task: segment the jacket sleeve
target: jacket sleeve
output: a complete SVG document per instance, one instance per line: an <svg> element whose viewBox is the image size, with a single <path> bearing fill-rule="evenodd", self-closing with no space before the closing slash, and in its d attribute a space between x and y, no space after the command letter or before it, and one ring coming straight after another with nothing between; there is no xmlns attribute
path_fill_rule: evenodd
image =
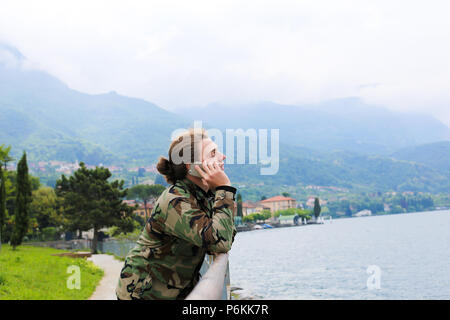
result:
<svg viewBox="0 0 450 320"><path fill-rule="evenodd" d="M184 196L176 197L169 202L167 209L167 218L164 227L166 232L200 247L206 248L208 252L224 253L229 251L236 235L236 231L233 214L234 208L234 197L236 192L235 188L228 186L220 186L216 188L212 217L210 218L207 213L200 208L193 199Z"/></svg>

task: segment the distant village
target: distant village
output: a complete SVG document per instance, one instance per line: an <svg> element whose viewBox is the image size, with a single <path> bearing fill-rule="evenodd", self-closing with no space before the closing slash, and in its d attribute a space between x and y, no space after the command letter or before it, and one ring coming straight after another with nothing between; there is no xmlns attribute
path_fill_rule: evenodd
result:
<svg viewBox="0 0 450 320"><path fill-rule="evenodd" d="M304 205L293 198L279 195L255 202L249 201L242 201L242 215L245 216L255 213L260 213L266 210L271 212L272 215L279 210L284 210L293 208L302 209L313 209L316 196L309 196ZM143 218L147 218L149 213L151 212L154 206L154 203L147 203L147 207L145 208L143 203L135 200L124 200L124 202L131 206L139 205L135 213ZM373 215L371 211L366 209L355 213L353 216L357 217ZM322 207L326 206L328 202L325 200L319 199L320 206ZM384 204L384 211L387 212L391 211L389 204ZM384 195L396 195L398 192L389 192ZM406 192L400 193L404 195L409 195L414 193Z"/></svg>
<svg viewBox="0 0 450 320"><path fill-rule="evenodd" d="M71 163L72 162L56 161L42 161L36 162L28 161L28 165L30 172L35 173L56 172L69 175L80 168L78 161ZM100 167L108 168L110 172L137 172L143 169L147 172L157 172L155 165L132 167L128 168L120 166L111 165L109 166L101 164L97 165ZM16 164L8 164L8 170L16 170ZM90 169L95 169L95 165L86 164L86 167Z"/></svg>
<svg viewBox="0 0 450 320"><path fill-rule="evenodd" d="M242 212L243 216L268 210L273 214L275 211L294 208L305 209L313 209L316 196L311 196L307 198L305 202L299 202L294 198L278 195L270 198L259 201L246 201L242 202ZM74 162L54 161L43 161L35 162L29 161L28 165L31 173L50 173L54 172L69 175L80 168L78 160ZM98 166L102 166L108 168L111 173L122 173L145 172L158 173L154 164L146 166L126 167L114 165L107 166L100 163ZM146 218L153 208L153 203L147 203L147 208L145 208L143 203L133 200L125 200L125 202L131 206L137 205L138 207L135 213L141 217ZM330 191L335 192L348 193L349 189L331 186L325 186L309 185L304 187L306 190L318 192ZM389 196L394 196L398 194L407 195L414 195L413 191L405 191L403 192L386 192L382 195ZM373 214L370 210L363 210L354 214L354 216L365 216ZM11 162L8 166L8 170L16 170L16 164ZM342 196L337 199L329 199L329 201L340 201L347 200L347 197ZM328 201L319 198L321 208L326 206ZM389 204L384 203L384 209L385 213L391 211ZM88 169L95 169L95 165L85 164ZM147 180L140 183L148 184L152 184L153 180ZM375 197L378 193L369 193L368 197ZM237 187L247 187L244 185ZM422 195L422 192L417 193Z"/></svg>
<svg viewBox="0 0 450 320"><path fill-rule="evenodd" d="M277 196L260 201L256 202L252 202L248 201L242 202L242 211L243 217L253 213L262 212L263 210L267 210L273 213L278 210L290 209L291 208L303 208L302 204L297 204L297 200L289 197L280 196ZM146 219L146 211L143 203L140 203L134 200L124 200L124 202L131 206L135 206L136 203L139 206L135 213ZM307 200L307 206L313 208L314 206L314 196ZM149 212L153 209L154 203L147 203L147 212ZM320 200L320 205L325 205L327 201Z"/></svg>

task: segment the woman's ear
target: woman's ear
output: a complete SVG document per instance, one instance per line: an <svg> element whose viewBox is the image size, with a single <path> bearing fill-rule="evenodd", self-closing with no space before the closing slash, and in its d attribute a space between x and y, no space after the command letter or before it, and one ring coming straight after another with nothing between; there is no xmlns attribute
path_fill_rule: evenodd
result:
<svg viewBox="0 0 450 320"><path fill-rule="evenodd" d="M188 171L189 169L190 171L191 164L185 164Z"/></svg>

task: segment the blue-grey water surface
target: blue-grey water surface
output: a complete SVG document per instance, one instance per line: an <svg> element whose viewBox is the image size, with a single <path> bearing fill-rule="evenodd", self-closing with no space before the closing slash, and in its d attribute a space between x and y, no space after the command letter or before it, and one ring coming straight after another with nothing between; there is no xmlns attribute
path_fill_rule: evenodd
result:
<svg viewBox="0 0 450 320"><path fill-rule="evenodd" d="M241 293L245 296L251 295L263 299L450 299L450 211L427 212L343 219L336 219L325 224L239 232L236 236L230 255L231 286L237 286L244 289ZM368 289L367 280L371 275L367 273L367 268L374 265L379 267L379 289Z"/></svg>

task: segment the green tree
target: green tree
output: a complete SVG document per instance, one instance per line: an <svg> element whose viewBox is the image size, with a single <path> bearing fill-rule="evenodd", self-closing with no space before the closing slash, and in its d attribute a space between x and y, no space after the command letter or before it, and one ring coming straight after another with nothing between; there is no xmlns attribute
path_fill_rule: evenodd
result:
<svg viewBox="0 0 450 320"><path fill-rule="evenodd" d="M272 216L270 211L268 210L263 210L261 214L261 217L264 222L266 222L264 221L271 218L271 216Z"/></svg>
<svg viewBox="0 0 450 320"><path fill-rule="evenodd" d="M270 211L268 210L264 210L261 212L256 212L243 217L243 221L246 222L252 222L263 221L264 222L272 216Z"/></svg>
<svg viewBox="0 0 450 320"><path fill-rule="evenodd" d="M4 229L7 217L6 200L7 195L6 190L6 177L7 163L14 159L8 155L11 149L11 146L7 147L3 144L0 147L0 244L4 238L5 240ZM4 166L4 169L1 168Z"/></svg>
<svg viewBox="0 0 450 320"><path fill-rule="evenodd" d="M43 187L33 192L33 198L30 207L30 211L31 217L36 218L39 228L43 228L53 226L57 226L60 222L59 218L57 214L57 198L54 189L49 187Z"/></svg>
<svg viewBox="0 0 450 320"><path fill-rule="evenodd" d="M68 222L66 228L71 231L78 230L84 231L93 230L94 234L91 249L93 253L97 252L98 233L101 228L114 226L118 226L124 231L132 231L133 227L133 221L132 217L134 208L127 205L121 200L127 196L127 189L123 189L124 180L119 181L107 182L111 175L110 171L106 168L100 167L93 169L88 169L83 162L80 162L80 168L71 176L67 178L63 175L56 183L56 195L63 198L63 212Z"/></svg>
<svg viewBox="0 0 450 320"><path fill-rule="evenodd" d="M282 192L282 194L284 197L288 197L291 195L287 192Z"/></svg>
<svg viewBox="0 0 450 320"><path fill-rule="evenodd" d="M29 212L29 205L31 201L32 197L32 188L28 172L26 153L24 152L22 157L18 164L17 169L16 197L15 206L14 227L13 232L11 238L11 245L15 251L16 247L22 243L24 237L28 230Z"/></svg>
<svg viewBox="0 0 450 320"><path fill-rule="evenodd" d="M146 216L146 221L149 217L149 213L147 208L147 204L152 201L158 198L165 189L164 186L157 184L152 185L148 185L140 184L141 185L136 185L132 187L128 190L127 199L131 199L138 200L138 199L144 202L144 208Z"/></svg>
<svg viewBox="0 0 450 320"><path fill-rule="evenodd" d="M242 201L242 195L239 193L237 196L237 211L236 215L239 217L242 217L243 216Z"/></svg>
<svg viewBox="0 0 450 320"><path fill-rule="evenodd" d="M6 176L3 171L4 171L1 164L0 166L0 242L1 244L4 234L4 228L6 221L7 216L6 215L6 184L5 182Z"/></svg>
<svg viewBox="0 0 450 320"><path fill-rule="evenodd" d="M286 216L293 216L296 214L303 218L307 218L309 221L311 212L310 210L303 210L299 208L290 208L288 209L278 210L274 212L273 216L275 217Z"/></svg>
<svg viewBox="0 0 450 320"><path fill-rule="evenodd" d="M14 160L9 154L10 150L11 150L11 146L5 147L5 145L3 144L1 145L0 146L0 166L3 165L5 170L7 169L7 163Z"/></svg>
<svg viewBox="0 0 450 320"><path fill-rule="evenodd" d="M315 199L313 213L314 211L314 215L316 219L320 216L321 208L319 198L316 197Z"/></svg>
<svg viewBox="0 0 450 320"><path fill-rule="evenodd" d="M30 205L30 225L33 229L33 235L40 237L45 228L47 230L51 230L47 228L54 228L55 233L61 233L64 222L63 217L60 213L61 201L56 195L54 189L50 187L42 187L32 192L32 201Z"/></svg>
<svg viewBox="0 0 450 320"><path fill-rule="evenodd" d="M14 215L9 213L14 213L15 204L16 182L16 177L17 175L15 171L7 171L3 170L4 182L5 198L4 196L5 210L4 221L2 237L1 241L6 243L6 242L10 241L13 229L13 221Z"/></svg>

